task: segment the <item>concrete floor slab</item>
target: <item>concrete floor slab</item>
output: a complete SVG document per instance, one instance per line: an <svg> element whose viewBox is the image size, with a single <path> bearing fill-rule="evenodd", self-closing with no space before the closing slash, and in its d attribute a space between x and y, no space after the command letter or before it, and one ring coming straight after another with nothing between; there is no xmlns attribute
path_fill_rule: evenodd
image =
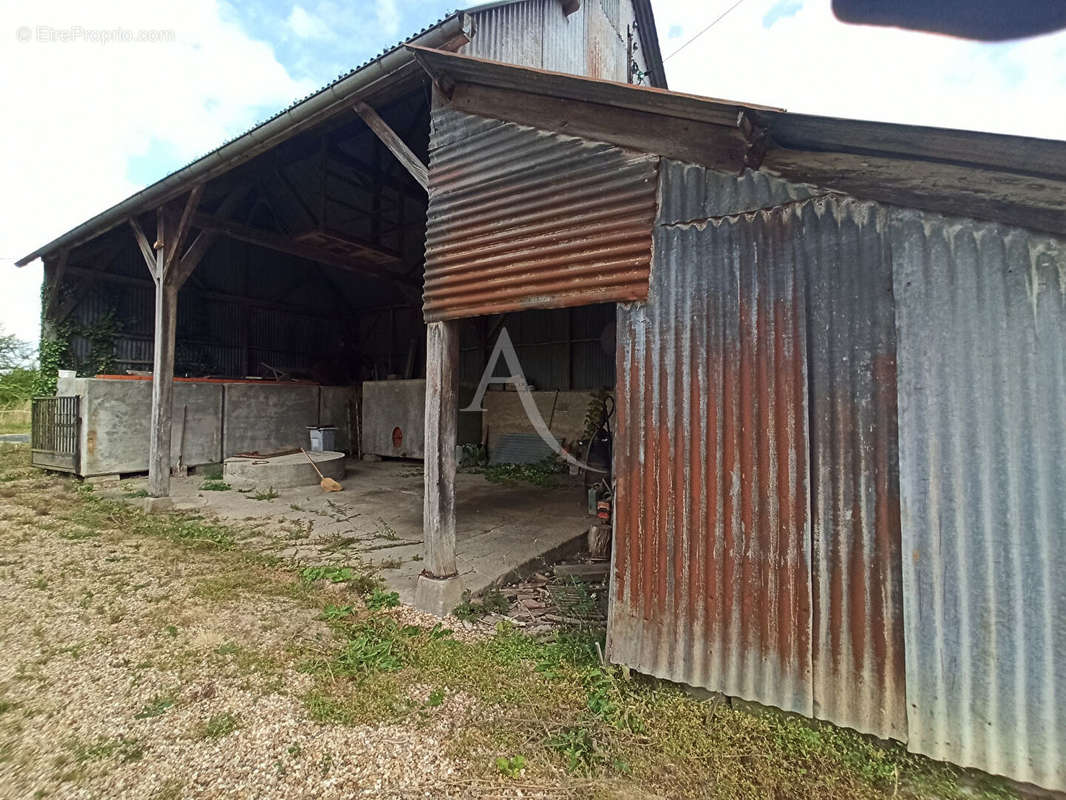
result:
<svg viewBox="0 0 1066 800"><path fill-rule="evenodd" d="M202 491L203 475L172 479L172 496L176 508L199 511L245 528L244 546L306 564L366 564L376 567L390 589L398 592L405 603L414 603L417 578L422 569L423 463L400 461L362 462L348 459L341 492L327 493L316 486L278 489L276 498L259 500L267 486L254 490ZM587 515L583 487L560 475L561 487L545 488L523 483L492 483L479 474L460 473L456 478L457 537L457 564L463 587L476 594L521 568L548 554L564 553L582 547L585 533L594 520ZM141 479L123 481L122 491L138 488Z"/></svg>

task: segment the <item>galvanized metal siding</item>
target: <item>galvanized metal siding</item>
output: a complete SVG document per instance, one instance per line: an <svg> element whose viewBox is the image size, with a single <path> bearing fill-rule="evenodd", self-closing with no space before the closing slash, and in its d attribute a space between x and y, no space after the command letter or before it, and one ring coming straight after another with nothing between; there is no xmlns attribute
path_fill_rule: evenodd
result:
<svg viewBox="0 0 1066 800"><path fill-rule="evenodd" d="M463 54L501 62L586 76L621 81L626 80L626 41L620 27L620 0L610 0L603 6L598 0L584 1L576 12L566 15L559 0L525 0L475 12L475 34L472 40L458 51ZM626 16L633 17L632 8L626 8Z"/></svg>
<svg viewBox="0 0 1066 800"><path fill-rule="evenodd" d="M426 321L474 316L526 308L571 306L645 298L651 254L651 232L656 206L658 157L624 151L618 147L438 108L433 111L424 300Z"/></svg>
<svg viewBox="0 0 1066 800"><path fill-rule="evenodd" d="M618 421L615 450L617 484L613 588L608 643L611 659L655 675L811 716L811 552L806 355L805 286L795 247L794 221L752 215L695 226L657 228L652 283L648 304L618 307Z"/></svg>
<svg viewBox="0 0 1066 800"><path fill-rule="evenodd" d="M906 741L906 696L902 605L896 391L896 351L892 264L884 233L888 211L877 205L849 200L825 200L806 203L792 213L799 224L792 228L808 284L808 357L813 526L814 612L814 716L882 737Z"/></svg>
<svg viewBox="0 0 1066 800"><path fill-rule="evenodd" d="M543 66L543 32L545 25L545 17L550 5L558 6L557 0L526 0L486 9L475 14L475 35L469 43L459 50L463 54L495 61L539 68Z"/></svg>
<svg viewBox="0 0 1066 800"><path fill-rule="evenodd" d="M898 311L899 393L909 744L913 751L1066 791L1066 461L1066 244L1016 229L901 211L891 229Z"/></svg>
<svg viewBox="0 0 1066 800"><path fill-rule="evenodd" d="M615 578L609 641L612 658L654 674L831 721L884 737L906 738L895 400L895 347L891 264L883 233L886 211L872 204L823 197L768 210L694 224L658 227L648 304L620 307Z"/></svg>
<svg viewBox="0 0 1066 800"><path fill-rule="evenodd" d="M739 176L713 170L702 166L664 159L661 168L661 196L658 224L670 224L690 222L754 211L805 199L825 193L807 185L791 183L757 171L746 170Z"/></svg>

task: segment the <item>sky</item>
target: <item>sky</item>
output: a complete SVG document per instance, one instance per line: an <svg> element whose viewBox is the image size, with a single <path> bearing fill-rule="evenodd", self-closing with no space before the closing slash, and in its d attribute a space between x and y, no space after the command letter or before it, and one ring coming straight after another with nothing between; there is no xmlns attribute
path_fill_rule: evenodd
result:
<svg viewBox="0 0 1066 800"><path fill-rule="evenodd" d="M16 259L214 147L448 13L457 0L263 0L259 2L116 0L92 8L81 0L8 0L0 5L0 102L5 112L0 141L0 328L35 342L39 331L40 262L16 270ZM652 0L671 89L726 99L782 107L790 111L1066 139L1066 32L1010 43L984 44L921 33L839 24L830 13L830 0L746 0L712 28L675 53L736 0Z"/></svg>

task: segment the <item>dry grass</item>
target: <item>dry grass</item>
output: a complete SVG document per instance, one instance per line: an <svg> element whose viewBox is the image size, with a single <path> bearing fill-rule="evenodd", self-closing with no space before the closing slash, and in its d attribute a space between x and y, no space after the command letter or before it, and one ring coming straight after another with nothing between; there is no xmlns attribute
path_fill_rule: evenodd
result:
<svg viewBox="0 0 1066 800"><path fill-rule="evenodd" d="M146 516L123 502L101 499L72 481L28 469L25 448L0 446L0 716L0 797L314 797L576 797L843 798L1005 796L1005 789L850 732L777 714L754 715L714 700L698 700L671 685L600 666L594 632L573 632L536 642L505 626L489 637L450 631L408 608L389 608L363 573L339 585L241 551L242 531L189 515Z"/></svg>

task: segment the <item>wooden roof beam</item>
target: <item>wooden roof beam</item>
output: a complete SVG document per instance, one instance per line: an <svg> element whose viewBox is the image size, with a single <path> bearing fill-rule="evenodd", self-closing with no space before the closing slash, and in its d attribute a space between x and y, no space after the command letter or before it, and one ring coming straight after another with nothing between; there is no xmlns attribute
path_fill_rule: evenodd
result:
<svg viewBox="0 0 1066 800"><path fill-rule="evenodd" d="M323 248L296 241L284 235L203 214L196 214L193 219L193 225L204 231L224 235L234 239L300 258L349 271L362 273L391 281L406 282L403 276L377 266L363 262L357 262Z"/></svg>
<svg viewBox="0 0 1066 800"><path fill-rule="evenodd" d="M400 136L396 134L372 107L362 101L356 101L353 107L356 112L423 189L428 191L428 168L413 152Z"/></svg>

